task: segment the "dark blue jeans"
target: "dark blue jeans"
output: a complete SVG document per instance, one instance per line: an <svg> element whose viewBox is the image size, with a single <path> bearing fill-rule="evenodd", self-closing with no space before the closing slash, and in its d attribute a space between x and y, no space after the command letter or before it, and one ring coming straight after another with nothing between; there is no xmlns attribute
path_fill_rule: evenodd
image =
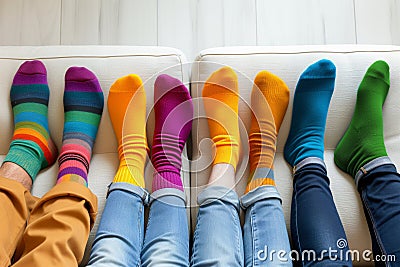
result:
<svg viewBox="0 0 400 267"><path fill-rule="evenodd" d="M348 256L348 252L347 239L332 196L329 186L329 179L327 175L326 169L322 160L314 159L310 163L298 168L294 176L293 193L291 213L291 228L293 247L299 255L291 255L295 258L296 256L300 261L294 261L294 265L307 266L352 266L352 263Z"/></svg>
<svg viewBox="0 0 400 267"><path fill-rule="evenodd" d="M358 183L358 188L363 205L371 236L373 253L375 258L375 266L400 266L400 176L393 164L385 164L374 168L369 169L364 166L365 173L360 179ZM379 161L380 159L374 160Z"/></svg>

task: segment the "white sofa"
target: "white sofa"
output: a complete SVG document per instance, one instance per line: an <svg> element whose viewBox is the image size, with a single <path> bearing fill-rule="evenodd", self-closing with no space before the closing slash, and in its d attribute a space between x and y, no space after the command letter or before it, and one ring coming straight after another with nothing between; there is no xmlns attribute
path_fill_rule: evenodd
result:
<svg viewBox="0 0 400 267"><path fill-rule="evenodd" d="M47 67L50 90L49 120L51 133L58 147L61 147L63 120L62 98L64 86L64 74L68 67L76 65L85 66L92 70L98 77L106 99L110 86L117 78L130 73L140 74L145 84L149 122L147 129L149 143L151 144L154 120L150 111L153 103L153 86L156 76L161 73L168 73L188 84L191 71L191 91L193 98L198 98L201 94L203 83L211 73L223 65L229 65L237 71L239 78L239 87L242 98L240 105L240 118L243 123L242 130L249 125L249 109L245 106L248 102L253 80L258 71L265 69L278 75L285 81L291 90L291 101L278 138L278 151L275 162L275 172L278 188L282 196L286 221L289 226L292 184L291 169L285 162L282 155L283 148L289 129L294 89L299 75L311 63L322 58L327 58L333 61L337 68L336 86L329 111L325 141L325 158L331 183L332 192L349 241L350 248L359 250L370 249L370 238L361 205L352 178L337 169L333 163L333 150L349 123L354 107L357 88L368 66L377 59L385 59L391 67L391 87L384 109L385 137L389 155L396 164L400 167L400 127L398 123L400 114L400 47L388 46L335 46L263 47L249 47L215 48L202 51L194 64L188 64L183 54L176 49L161 47L82 46L22 47L0 47L0 161L7 152L13 128L11 107L9 101L9 91L14 74L23 61L31 59L41 59ZM192 207L190 227L194 228L196 216L196 197L209 176L211 157L207 123L205 119L196 119L193 124L192 138L189 142L191 163L184 155L183 169L182 173L186 190L186 196ZM104 205L107 186L112 180L118 165L117 147L107 109L105 105L89 174L89 186L99 198L99 210L98 223ZM54 185L58 168L56 164L39 174L32 191L34 195L41 196ZM244 146L237 174L238 183L237 190L241 196L248 174L246 164L248 157L248 148ZM195 102L196 117L204 115L201 99ZM147 185L151 185L152 164L147 164L146 171ZM97 222L88 243L89 249L97 227ZM243 145L247 139L243 133ZM190 164L191 173L187 172Z"/></svg>

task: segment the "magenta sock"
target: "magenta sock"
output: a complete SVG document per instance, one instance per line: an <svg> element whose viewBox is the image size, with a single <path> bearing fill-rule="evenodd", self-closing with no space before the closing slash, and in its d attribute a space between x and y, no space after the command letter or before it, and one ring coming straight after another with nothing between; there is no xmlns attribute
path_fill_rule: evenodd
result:
<svg viewBox="0 0 400 267"><path fill-rule="evenodd" d="M193 115L193 105L192 100L186 87L177 79L165 74L157 77L154 87L154 98L155 124L151 160L155 169L152 186L153 192L165 188L175 188L183 191L182 181L180 175L182 150L191 130Z"/></svg>

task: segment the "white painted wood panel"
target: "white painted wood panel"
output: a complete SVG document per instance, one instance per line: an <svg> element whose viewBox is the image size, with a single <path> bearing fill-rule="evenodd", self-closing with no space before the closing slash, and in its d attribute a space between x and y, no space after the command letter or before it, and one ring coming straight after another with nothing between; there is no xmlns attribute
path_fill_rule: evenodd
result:
<svg viewBox="0 0 400 267"><path fill-rule="evenodd" d="M256 4L255 0L249 0L245 1L239 0L203 0L197 2L197 51L207 48L219 46L250 45L256 45Z"/></svg>
<svg viewBox="0 0 400 267"><path fill-rule="evenodd" d="M226 46L247 45L256 45L257 41L256 34L257 25L256 0L224 0L224 5L223 9L224 15L224 40Z"/></svg>
<svg viewBox="0 0 400 267"><path fill-rule="evenodd" d="M334 1L326 0L305 0L301 1L283 0L279 1L269 0L257 0L257 33L258 45L291 45L314 44L356 43L354 12L353 2L346 0L338 0Z"/></svg>
<svg viewBox="0 0 400 267"><path fill-rule="evenodd" d="M77 0L62 0L61 39L61 44L66 45L75 45L79 44L83 45L90 44L99 44L100 38L99 39L100 0L87 0L83 1Z"/></svg>
<svg viewBox="0 0 400 267"><path fill-rule="evenodd" d="M114 45L112 44L125 45L157 45L157 0L102 0L100 16L100 43Z"/></svg>
<svg viewBox="0 0 400 267"><path fill-rule="evenodd" d="M173 0L165 1L165 0L158 1L158 46L168 46L177 48L184 52L189 61L193 60L197 53L195 42L196 42L196 2L192 0Z"/></svg>
<svg viewBox="0 0 400 267"><path fill-rule="evenodd" d="M357 33L357 42L360 44L393 44L400 45L400 0L355 0L355 13Z"/></svg>
<svg viewBox="0 0 400 267"><path fill-rule="evenodd" d="M87 0L83 1L75 0L63 0L62 5L62 23L61 27L62 31L61 44L83 44L126 45L157 45L157 0L148 0L144 1L136 0Z"/></svg>
<svg viewBox="0 0 400 267"><path fill-rule="evenodd" d="M56 45L60 44L60 27L61 5L61 0L32 0L28 1L24 0L0 0L0 45Z"/></svg>
<svg viewBox="0 0 400 267"><path fill-rule="evenodd" d="M224 0L202 0L200 1L196 1L196 26L195 49L196 51L200 51L207 48L225 45L224 38L223 12L224 6Z"/></svg>

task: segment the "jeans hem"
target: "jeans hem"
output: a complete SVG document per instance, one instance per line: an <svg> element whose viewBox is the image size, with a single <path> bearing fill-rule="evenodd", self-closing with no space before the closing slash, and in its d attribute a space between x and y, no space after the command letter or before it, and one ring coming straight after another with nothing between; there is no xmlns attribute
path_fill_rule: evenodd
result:
<svg viewBox="0 0 400 267"><path fill-rule="evenodd" d="M252 190L243 196L242 196L240 200L240 204L243 210L245 210L256 202L262 200L274 198L279 200L282 204L282 200L280 195L275 186L268 185L264 185L256 188Z"/></svg>
<svg viewBox="0 0 400 267"><path fill-rule="evenodd" d="M366 176L369 172L378 167L384 165L393 164L393 163L388 156L382 156L384 157L379 157L370 161L360 168L356 174L355 179L356 187L357 189L360 182L361 179Z"/></svg>
<svg viewBox="0 0 400 267"><path fill-rule="evenodd" d="M235 207L238 212L240 211L239 197L235 191L226 187L220 186L210 186L203 190L198 196L198 197L197 201L199 206L211 204L213 202L218 200L223 201L229 203Z"/></svg>
<svg viewBox="0 0 400 267"><path fill-rule="evenodd" d="M121 182L117 182L115 183L111 183L108 187L107 198L112 191L117 190L124 191L129 193L134 194L140 197L146 206L149 202L150 195L146 189L129 183Z"/></svg>
<svg viewBox="0 0 400 267"><path fill-rule="evenodd" d="M326 166L324 162L321 158L315 157L308 157L302 160L297 164L293 168L293 175L295 175L297 171L298 171L302 168L309 164L317 164L322 165L326 170Z"/></svg>
<svg viewBox="0 0 400 267"><path fill-rule="evenodd" d="M165 196L175 196L181 199L182 199L185 204L187 203L186 198L186 196L184 192L178 189L174 188L163 188L153 192L150 196L149 201L150 204L155 200Z"/></svg>

